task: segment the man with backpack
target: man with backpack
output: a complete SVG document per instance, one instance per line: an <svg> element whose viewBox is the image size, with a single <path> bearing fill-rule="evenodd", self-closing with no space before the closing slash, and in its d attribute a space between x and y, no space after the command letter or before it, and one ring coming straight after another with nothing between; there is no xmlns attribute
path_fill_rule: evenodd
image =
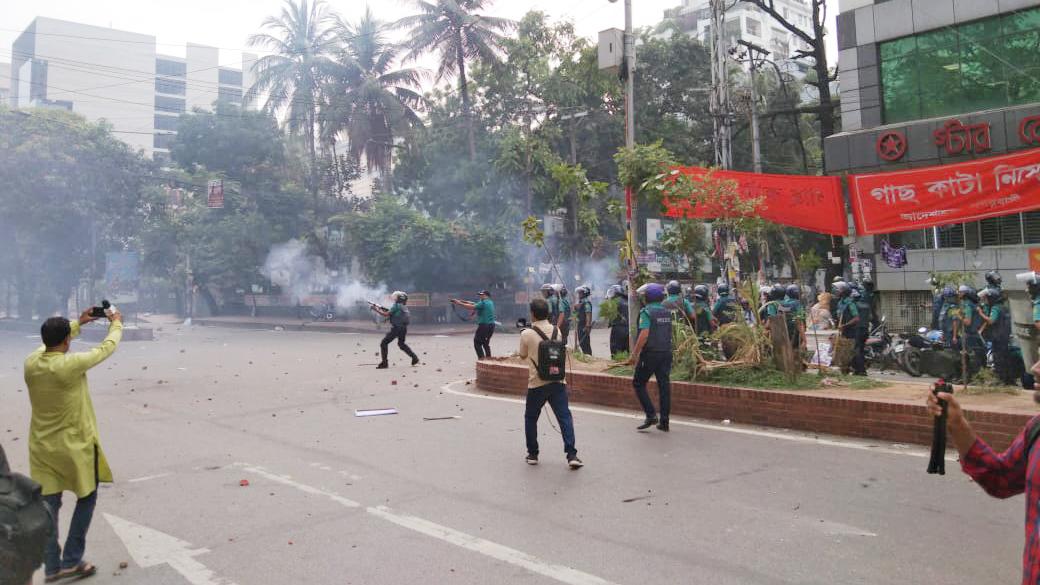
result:
<svg viewBox="0 0 1040 585"><path fill-rule="evenodd" d="M530 465L537 465L539 460L539 446L537 438L537 423L544 405L548 402L559 424L568 465L572 469L583 467L583 463L577 456L572 415L569 406L565 381L566 371L566 338L562 336L559 327L549 322L550 310L546 299L535 298L529 303L532 325L521 332L518 356L528 363L529 375L525 412L525 433L527 448L526 462Z"/></svg>
<svg viewBox="0 0 1040 585"><path fill-rule="evenodd" d="M638 399L644 410L646 418L636 429L643 430L655 425L662 431L669 432L670 396L670 373L672 365L672 312L661 303L665 300L665 288L658 283L651 283L640 287L641 297L645 305L639 315L639 334L631 357L628 363L636 366L633 378L633 385ZM659 418L647 391L647 386L651 375L656 377L659 392L660 408Z"/></svg>

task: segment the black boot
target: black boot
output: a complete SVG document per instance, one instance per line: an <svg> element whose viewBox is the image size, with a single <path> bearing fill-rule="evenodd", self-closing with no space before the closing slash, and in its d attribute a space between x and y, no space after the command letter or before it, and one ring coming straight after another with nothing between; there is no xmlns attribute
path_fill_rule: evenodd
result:
<svg viewBox="0 0 1040 585"><path fill-rule="evenodd" d="M668 420L661 420L657 425L657 429L664 432L669 432L669 424Z"/></svg>
<svg viewBox="0 0 1040 585"><path fill-rule="evenodd" d="M388 369L388 364L385 360L376 366L376 369Z"/></svg>
<svg viewBox="0 0 1040 585"><path fill-rule="evenodd" d="M642 424L637 427L637 430L644 430L649 428L659 423L659 419L655 416L646 418Z"/></svg>
<svg viewBox="0 0 1040 585"><path fill-rule="evenodd" d="M412 356L412 360L411 365L414 366L419 364L420 360L417 355L413 354Z"/></svg>

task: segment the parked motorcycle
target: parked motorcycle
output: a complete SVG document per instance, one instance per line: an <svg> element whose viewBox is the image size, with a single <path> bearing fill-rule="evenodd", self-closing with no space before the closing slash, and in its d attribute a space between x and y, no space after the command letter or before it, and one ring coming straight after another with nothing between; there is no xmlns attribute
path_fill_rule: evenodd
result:
<svg viewBox="0 0 1040 585"><path fill-rule="evenodd" d="M943 332L922 327L914 335L901 335L901 350L897 352L899 365L908 374L915 377L927 376L952 380L961 379L963 366L961 351L945 347ZM975 352L969 352L967 357L968 376L973 376L985 365Z"/></svg>
<svg viewBox="0 0 1040 585"><path fill-rule="evenodd" d="M877 367L884 370L893 365L898 365L897 357L894 351L893 338L887 331L887 318L883 316L879 325L870 332L864 346L864 355L866 367Z"/></svg>

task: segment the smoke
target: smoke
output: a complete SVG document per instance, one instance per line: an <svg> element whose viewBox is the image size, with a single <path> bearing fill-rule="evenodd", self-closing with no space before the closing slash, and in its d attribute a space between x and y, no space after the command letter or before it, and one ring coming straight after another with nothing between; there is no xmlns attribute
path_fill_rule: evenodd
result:
<svg viewBox="0 0 1040 585"><path fill-rule="evenodd" d="M272 246L261 272L274 284L280 287L284 293L290 296L293 303L309 304L305 299L314 295L335 295L336 311L342 313L364 301L382 302L387 298L388 291L385 285L369 286L347 273L328 269L322 258L308 254L306 246L303 242L295 239Z"/></svg>

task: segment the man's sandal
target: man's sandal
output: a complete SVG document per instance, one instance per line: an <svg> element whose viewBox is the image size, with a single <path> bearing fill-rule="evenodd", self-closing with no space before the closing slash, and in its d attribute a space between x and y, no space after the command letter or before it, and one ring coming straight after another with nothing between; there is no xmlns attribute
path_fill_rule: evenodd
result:
<svg viewBox="0 0 1040 585"><path fill-rule="evenodd" d="M81 562L75 567L61 570L57 573L45 577L45 583L51 583L66 579L80 580L95 575L97 571L97 567L89 562Z"/></svg>

